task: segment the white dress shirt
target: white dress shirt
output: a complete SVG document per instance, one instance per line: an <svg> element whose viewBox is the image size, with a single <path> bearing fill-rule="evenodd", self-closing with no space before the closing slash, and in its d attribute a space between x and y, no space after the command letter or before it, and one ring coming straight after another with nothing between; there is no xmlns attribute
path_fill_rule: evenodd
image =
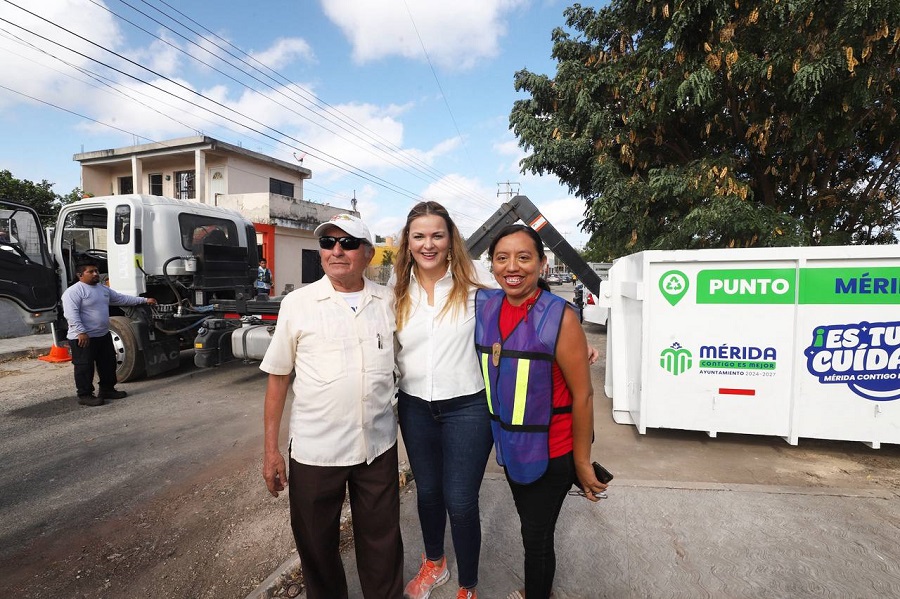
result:
<svg viewBox="0 0 900 599"><path fill-rule="evenodd" d="M285 375L295 372L289 434L292 459L300 463L318 466L348 466L372 461L394 445L397 439L397 426L391 403L395 393L393 336L395 328L392 292L387 288L366 279L355 313L326 278L291 292L282 300L275 332L260 368L270 374Z"/></svg>
<svg viewBox="0 0 900 599"><path fill-rule="evenodd" d="M397 362L400 373L400 388L407 394L429 401L444 400L473 394L484 389L484 382L474 345L475 315L475 288L470 289L465 307L455 312L452 307L439 316L448 299L453 282L452 274L449 270L434 286L434 306L429 306L427 294L417 280L413 271L408 291L410 295L410 314L402 329L397 332ZM476 263L476 274L483 285L497 288L497 283L490 274Z"/></svg>

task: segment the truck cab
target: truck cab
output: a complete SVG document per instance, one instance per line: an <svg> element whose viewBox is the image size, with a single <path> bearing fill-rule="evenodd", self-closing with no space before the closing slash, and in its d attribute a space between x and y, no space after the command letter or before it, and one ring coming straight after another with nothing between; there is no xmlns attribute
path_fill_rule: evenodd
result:
<svg viewBox="0 0 900 599"><path fill-rule="evenodd" d="M178 366L180 350L191 348L199 328L222 304L231 309L250 298L258 261L255 230L252 224L236 211L194 202L149 195L131 194L86 199L64 206L59 213L51 245L58 269L59 289L64 290L76 281L75 266L88 258L99 264L102 282L122 293L156 298L158 307L110 308L110 327L117 353L117 379L122 382L144 375L152 376Z"/></svg>
<svg viewBox="0 0 900 599"><path fill-rule="evenodd" d="M148 295L156 298L160 304L171 303L203 305L216 298L234 299L247 291L241 288L247 277L252 281L256 266L256 237L252 224L235 211L199 203L156 196L134 194L85 199L63 207L60 212L52 243L52 251L60 267L60 286L64 289L76 281L74 266L87 257L98 262L104 282L120 292L132 295Z"/></svg>

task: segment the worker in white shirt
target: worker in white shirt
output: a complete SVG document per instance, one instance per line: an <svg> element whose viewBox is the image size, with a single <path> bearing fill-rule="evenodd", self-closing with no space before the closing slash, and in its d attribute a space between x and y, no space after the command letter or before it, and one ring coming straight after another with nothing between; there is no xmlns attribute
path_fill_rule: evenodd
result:
<svg viewBox="0 0 900 599"><path fill-rule="evenodd" d="M359 578L365 598L399 598L402 592L403 552L399 521L397 426L392 406L395 389L393 336L395 324L390 290L362 276L374 253L373 238L367 226L354 215L340 214L316 228L325 277L284 297L274 335L260 368L269 374L264 411L264 454L263 473L269 492L276 497L288 484L292 526L309 599L347 598L348 589L339 551L340 512L348 486ZM295 375L289 432L289 471L279 445L279 431L292 371Z"/></svg>

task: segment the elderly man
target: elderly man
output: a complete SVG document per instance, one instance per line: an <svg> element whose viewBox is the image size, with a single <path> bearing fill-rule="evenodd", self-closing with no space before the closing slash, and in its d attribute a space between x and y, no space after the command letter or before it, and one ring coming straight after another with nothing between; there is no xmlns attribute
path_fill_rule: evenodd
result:
<svg viewBox="0 0 900 599"><path fill-rule="evenodd" d="M362 276L374 253L372 234L364 223L353 215L339 214L316 228L325 277L288 295L283 300L273 338L260 368L269 374L264 411L264 451L263 474L270 493L275 496L288 485L292 527L310 599L340 599L349 596L339 550L339 525L341 508L348 485L359 578L365 598L393 599L402 597L403 552L399 522L397 428L391 402L395 393L393 339L395 324L390 290ZM279 446L279 430L292 370L295 374L289 432L289 477Z"/></svg>

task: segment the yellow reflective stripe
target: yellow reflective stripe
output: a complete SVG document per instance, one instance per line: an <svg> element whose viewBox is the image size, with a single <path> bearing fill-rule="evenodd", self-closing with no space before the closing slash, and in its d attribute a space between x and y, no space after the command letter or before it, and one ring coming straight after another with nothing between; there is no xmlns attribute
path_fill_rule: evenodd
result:
<svg viewBox="0 0 900 599"><path fill-rule="evenodd" d="M482 353L482 372L485 384L485 389L489 411L490 414L495 414L492 405L492 399L488 366L488 353Z"/></svg>
<svg viewBox="0 0 900 599"><path fill-rule="evenodd" d="M530 365L530 360L526 359L519 359L517 367L515 391L512 417L511 424L515 425L519 425L523 424L524 420Z"/></svg>

